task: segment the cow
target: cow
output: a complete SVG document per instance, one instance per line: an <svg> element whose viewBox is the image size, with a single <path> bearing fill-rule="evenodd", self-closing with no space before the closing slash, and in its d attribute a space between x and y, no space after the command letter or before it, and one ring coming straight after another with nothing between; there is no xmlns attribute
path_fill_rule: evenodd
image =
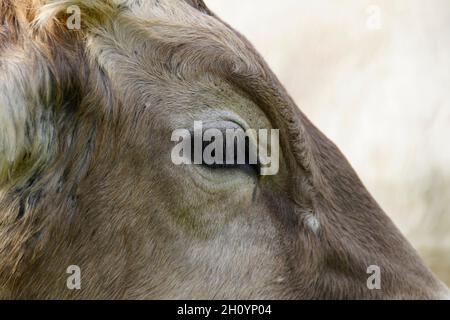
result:
<svg viewBox="0 0 450 320"><path fill-rule="evenodd" d="M209 10L201 0L3 0L0 4L0 298L8 299L437 299L446 297L448 290L432 273L369 193L339 149L317 129L300 110L263 59L246 39ZM232 127L279 130L279 170L277 174L264 176L242 164L233 166L175 165L171 159L173 130L192 127L194 121L213 123L220 131Z"/></svg>

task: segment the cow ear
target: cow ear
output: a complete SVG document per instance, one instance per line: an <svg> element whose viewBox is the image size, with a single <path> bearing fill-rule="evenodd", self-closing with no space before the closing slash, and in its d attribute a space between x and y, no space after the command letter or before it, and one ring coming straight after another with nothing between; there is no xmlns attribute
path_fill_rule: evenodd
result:
<svg viewBox="0 0 450 320"><path fill-rule="evenodd" d="M213 14L206 5L203 0L187 0L185 1L193 7L205 14L210 15L212 16Z"/></svg>
<svg viewBox="0 0 450 320"><path fill-rule="evenodd" d="M0 56L5 63L1 69L0 82L0 186L6 183L12 183L18 179L25 179L41 168L48 160L54 152L55 145L54 141L55 135L52 115L53 111L45 96L47 94L39 89L39 81L43 81L46 74L40 74L35 77L29 75L34 73L27 71L26 61L10 61Z"/></svg>
<svg viewBox="0 0 450 320"><path fill-rule="evenodd" d="M48 160L56 147L54 142L55 134L53 120L53 108L54 102L52 98L51 90L55 85L45 59L36 59L38 50L32 50L33 45L18 43L18 34L27 34L27 26L26 21L20 20L20 16L12 15L12 19L18 22L6 28L0 22L0 47L5 48L0 53L0 187L26 177L36 171Z"/></svg>

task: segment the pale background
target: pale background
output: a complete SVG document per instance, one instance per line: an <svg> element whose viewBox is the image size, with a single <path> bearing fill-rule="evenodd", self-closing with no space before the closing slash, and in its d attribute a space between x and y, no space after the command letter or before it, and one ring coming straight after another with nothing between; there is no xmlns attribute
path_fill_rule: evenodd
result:
<svg viewBox="0 0 450 320"><path fill-rule="evenodd" d="M450 0L400 0L392 1L340 0L206 0L208 7L251 40L265 58L307 116L330 138L337 144L350 161L370 191L439 277L450 285L450 98Z"/></svg>

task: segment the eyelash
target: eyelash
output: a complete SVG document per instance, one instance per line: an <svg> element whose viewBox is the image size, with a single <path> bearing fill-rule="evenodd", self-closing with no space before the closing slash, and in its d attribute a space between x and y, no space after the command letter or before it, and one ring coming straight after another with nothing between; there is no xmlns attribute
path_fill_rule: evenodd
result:
<svg viewBox="0 0 450 320"><path fill-rule="evenodd" d="M245 171L250 171L255 174L260 174L260 168L259 161L255 164L251 164L249 159L250 147L250 141L246 137L245 142L245 164L237 164L238 147L235 142L234 149L234 159L233 164L226 164L227 154L227 148L225 147L223 152L224 164L209 164L203 163L202 166L213 170L224 169L237 169ZM211 142L204 142L202 148L202 153L204 150Z"/></svg>

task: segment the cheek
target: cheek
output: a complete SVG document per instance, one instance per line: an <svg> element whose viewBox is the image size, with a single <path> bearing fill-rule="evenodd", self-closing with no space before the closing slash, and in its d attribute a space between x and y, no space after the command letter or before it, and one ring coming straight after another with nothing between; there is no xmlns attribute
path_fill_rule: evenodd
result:
<svg viewBox="0 0 450 320"><path fill-rule="evenodd" d="M159 172L162 172L160 181L164 181L163 185L158 185L156 197L163 208L164 213L177 230L186 232L191 236L203 238L209 238L224 229L236 218L249 212L253 204L253 197L256 184L253 177L239 173L230 174L225 172L219 173L215 170L199 170L194 166L179 167L169 166Z"/></svg>
<svg viewBox="0 0 450 320"><path fill-rule="evenodd" d="M199 185L198 181L194 181L190 179L185 179L186 183L178 184L174 198L170 203L170 208L167 213L171 215L173 221L178 227L196 237L212 237L227 228L229 224L238 217L247 213L251 210L252 202L253 185L244 183L238 186L219 188L216 186L213 188L208 188L203 185Z"/></svg>

